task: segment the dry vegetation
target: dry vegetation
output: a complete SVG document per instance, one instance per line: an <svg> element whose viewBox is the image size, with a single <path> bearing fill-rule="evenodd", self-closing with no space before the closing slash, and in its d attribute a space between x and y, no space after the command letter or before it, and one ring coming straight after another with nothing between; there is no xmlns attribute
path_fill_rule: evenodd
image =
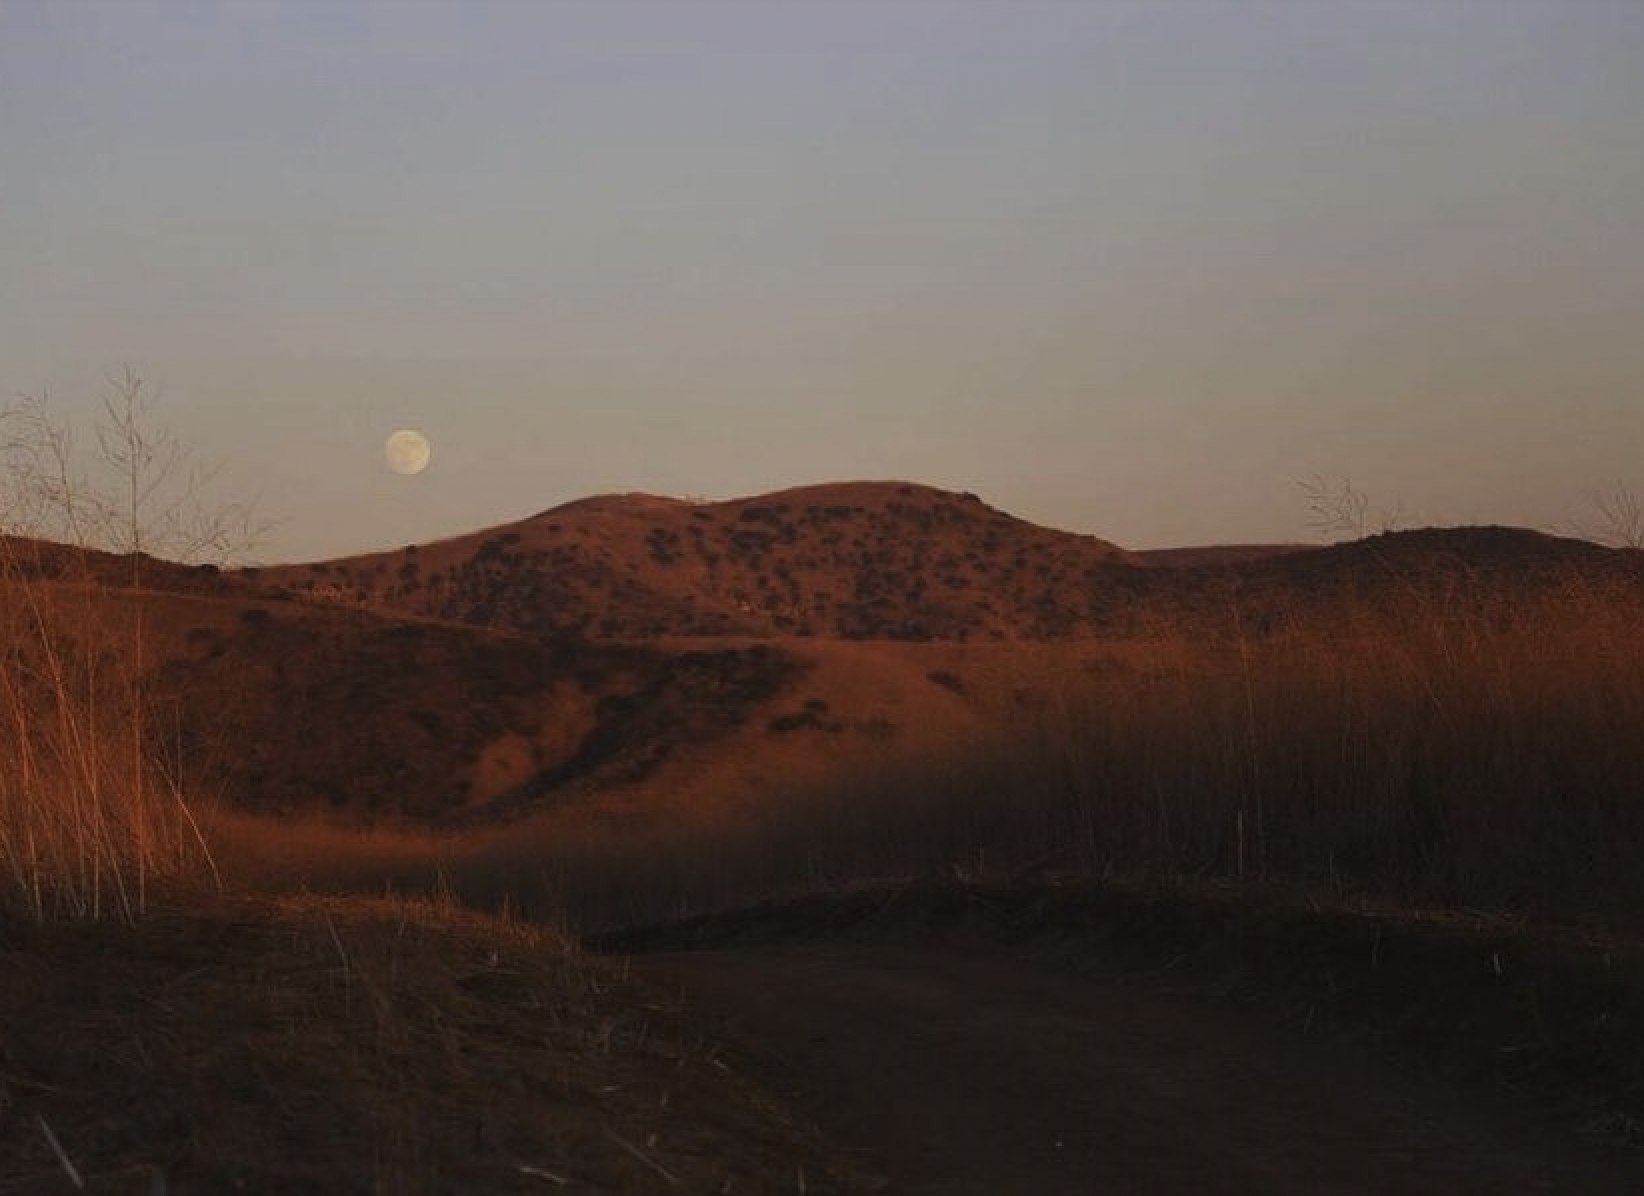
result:
<svg viewBox="0 0 1644 1196"><path fill-rule="evenodd" d="M147 400L141 381L129 372L111 380L97 434L102 477L90 480L79 469L70 438L40 402L24 401L0 413L0 631L5 644L0 681L0 915L19 912L38 921L63 916L132 918L145 907L151 888L208 875L212 865L180 785L176 757L160 750L168 729L156 721L148 675L151 658L147 604L141 598L153 546L182 551L225 544L229 519L197 518L191 504L198 476L185 473L182 452L168 435L145 427Z"/></svg>
<svg viewBox="0 0 1644 1196"><path fill-rule="evenodd" d="M859 483L808 487L732 502L695 504L641 494L585 499L491 531L389 553L260 571L260 580L291 593L536 634L572 633L596 638L647 638L665 635L781 635L918 640L1039 637L1110 628L1109 585L1091 585L1139 559L1102 540L1036 527L987 506L974 496L903 483Z"/></svg>
<svg viewBox="0 0 1644 1196"><path fill-rule="evenodd" d="M131 669L130 637L141 635L141 607L115 593L82 583L47 584L19 580L11 566L20 547L13 542L0 550L0 612L7 653L0 670L0 716L6 724L0 752L0 913L10 912L40 920L67 916L132 918L144 908L151 889L211 878L214 866L178 782L174 761L154 748L165 728L150 725L152 710L143 676Z"/></svg>
<svg viewBox="0 0 1644 1196"><path fill-rule="evenodd" d="M293 602L257 601L227 611L176 610L173 622L187 622L176 652L153 672L154 688L168 696L187 737L194 778L224 794L235 808L285 817L324 816L361 825L384 821L453 825L500 816L648 776L686 742L710 743L740 725L801 670L795 659L771 645L702 645L669 651L646 645L549 639Z"/></svg>
<svg viewBox="0 0 1644 1196"><path fill-rule="evenodd" d="M448 902L227 896L201 823L228 815L191 787L227 761L252 756L251 790L280 800L254 750L275 709L319 720L270 748L324 750L368 727L373 689L404 677L411 724L464 714L462 680L482 686L481 716L506 721L544 681L598 673L599 703L618 707L574 747L575 772L612 762L632 771L668 737L630 744L623 733L677 717L685 733L715 727L787 667L770 649L661 656L632 648L564 661L550 645L506 644L441 628L316 618L249 605L244 583L151 560L151 513L169 522L170 449L141 429L142 385L129 374L115 382L100 443L123 489L107 502L72 472L68 438L34 405L13 413L0 563L0 719L0 1188L8 1192L435 1191L854 1191L862 1185L666 1005L551 931L471 914ZM405 769L426 757L392 720L364 745ZM261 691L262 705L237 724L229 697L239 685ZM478 750L484 729L454 736L457 756ZM246 874L230 875L235 892L249 893Z"/></svg>
<svg viewBox="0 0 1644 1196"><path fill-rule="evenodd" d="M444 902L356 898L229 899L154 909L133 927L99 922L0 927L0 1191L49 1194L71 1190L70 1167L89 1191L146 1193L703 1192L860 1191L810 1134L792 1124L667 1002L628 981L619 966L584 957L549 929L477 916Z"/></svg>
<svg viewBox="0 0 1644 1196"><path fill-rule="evenodd" d="M371 875L413 881L420 861L438 857L475 897L555 905L581 929L673 917L780 894L931 874L1126 876L1280 883L1309 894L1422 908L1465 908L1545 922L1644 931L1644 886L1635 867L1644 833L1644 559L1638 552L1494 527L1393 533L1321 550L1267 554L1177 568L1113 565L1107 590L1080 600L1121 612L1122 634L1037 645L1020 641L856 646L859 661L778 639L771 649L795 667L723 709L731 722L693 723L691 712L726 686L668 688L651 715L588 731L619 762L569 807L542 781L508 808L523 824L412 843ZM755 801L730 805L669 796L690 778L666 769L633 788L661 746L715 741L760 774ZM922 698L902 687L894 712L836 680L869 659L921 670ZM346 846L325 866L289 865L317 883L337 883ZM604 712L636 710L631 689ZM576 647L589 663L613 642ZM915 734L924 723L945 727L945 736Z"/></svg>
<svg viewBox="0 0 1644 1196"><path fill-rule="evenodd" d="M367 899L222 897L218 892L437 890L577 935L793 897L938 876L1023 894L1050 880L1122 878L1155 891L1209 884L1349 908L1465 911L1497 925L1600 935L1608 950L1635 952L1644 921L1644 557L1500 528L1407 532L1309 552L1237 551L1151 559L1015 522L968 497L897 485L819 488L724 505L594 499L479 537L348 562L231 575L152 561L141 526L152 455L129 378L111 444L128 486L118 555L15 535L0 539L0 975L0 1188L47 1191L76 1165L115 1190L161 1177L170 1190L489 1190L714 1190L843 1190L852 1182L666 1011L550 932L431 905ZM13 531L77 492L63 442L35 423L9 463L41 503L5 514ZM699 800L739 786L758 800Z"/></svg>
<svg viewBox="0 0 1644 1196"><path fill-rule="evenodd" d="M1124 875L1282 883L1303 892L1420 908L1467 908L1547 922L1644 932L1644 882L1636 866L1644 844L1644 593L1634 558L1621 553L1614 569L1548 572L1540 585L1503 587L1489 570L1433 588L1423 574L1395 601L1341 599L1281 609L1274 594L1225 590L1226 606L1204 610L1195 631L1141 643L1069 646L1083 667L1044 689L1025 692L997 733L915 756L864 752L817 783L781 791L729 822L664 811L605 827L547 821L523 854L531 877L555 875L574 922L595 927L658 919L805 890L928 875ZM487 874L520 871L509 859L522 837L516 832L494 847L463 845L454 864L487 889ZM973 687L961 671L935 671L932 690Z"/></svg>

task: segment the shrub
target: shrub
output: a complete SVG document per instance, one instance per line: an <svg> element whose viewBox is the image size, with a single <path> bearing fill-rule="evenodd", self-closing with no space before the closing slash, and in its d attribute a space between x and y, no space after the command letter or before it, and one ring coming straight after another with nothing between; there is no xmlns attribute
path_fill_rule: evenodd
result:
<svg viewBox="0 0 1644 1196"><path fill-rule="evenodd" d="M0 531L0 633L10 648L0 666L0 911L30 918L133 918L145 908L154 887L215 874L178 781L178 763L155 746L166 741L146 667L149 646L143 576L155 549L179 554L226 549L244 513L234 509L210 518L197 509L199 474L169 434L151 424L151 394L129 369L110 380L97 433L96 477L73 455L68 431L52 419L42 400L25 399L0 413L0 463L10 504ZM108 552L119 554L118 571L110 572Z"/></svg>

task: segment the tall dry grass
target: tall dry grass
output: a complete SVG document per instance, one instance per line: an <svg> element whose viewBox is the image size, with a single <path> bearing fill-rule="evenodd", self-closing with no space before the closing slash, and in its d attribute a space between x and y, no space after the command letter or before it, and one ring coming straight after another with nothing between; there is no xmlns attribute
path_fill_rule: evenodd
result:
<svg viewBox="0 0 1644 1196"><path fill-rule="evenodd" d="M130 652L138 599L109 593L96 586L38 579L17 570L17 546L9 545L0 558L0 632L6 646L0 674L0 910L35 919L133 917L145 908L154 889L211 872L211 860L163 749L154 743L144 679Z"/></svg>
<svg viewBox="0 0 1644 1196"><path fill-rule="evenodd" d="M1502 570L1432 572L1424 565L1381 586L1253 593L1231 586L1139 645L1081 645L1091 664L1077 679L1046 686L991 736L913 759L881 745L820 784L773 791L740 812L654 811L600 820L573 814L530 825L444 836L379 835L371 842L297 826L281 831L282 858L257 826L223 829L244 869L322 887L450 887L466 900L595 931L866 882L948 875L1006 878L1096 876L1240 882L1405 907L1474 909L1516 917L1644 934L1644 567L1621 551L1607 568L1542 569L1533 584L1504 583Z"/></svg>
<svg viewBox="0 0 1644 1196"><path fill-rule="evenodd" d="M798 892L936 874L1129 876L1246 881L1423 908L1474 908L1517 917L1644 931L1644 588L1637 582L1570 574L1556 585L1510 598L1494 587L1411 588L1406 600L1300 608L1255 630L1234 597L1221 617L1161 638L1141 663L1110 664L1022 713L997 738L924 759L871 760L817 788L774 794L739 819L708 826L687 816L610 826L546 829L525 846L516 834L452 859L457 884L487 894L550 891L572 924L588 930L662 919Z"/></svg>
<svg viewBox="0 0 1644 1196"><path fill-rule="evenodd" d="M1644 833L1644 589L1571 576L1560 587L1509 601L1470 595L1337 612L1329 621L1303 617L1258 638L1233 627L1198 644L1177 671L1121 679L1073 695L1029 734L1022 762L1028 807L1037 809L1046 847L1054 838L1082 869L1137 866L1173 873L1302 882L1420 905L1470 905L1546 918L1644 919L1644 881L1637 869Z"/></svg>
<svg viewBox="0 0 1644 1196"><path fill-rule="evenodd" d="M129 371L111 380L93 462L103 467L100 476L84 470L67 429L52 420L43 402L27 400L0 413L0 798L0 913L31 918L133 918L145 908L155 887L214 876L212 860L182 793L149 690L143 568L149 548L179 545L178 532L227 527L207 520L181 523L199 475L179 479L180 451L169 435L146 425L150 399L140 379ZM123 553L119 559L99 554L101 547Z"/></svg>

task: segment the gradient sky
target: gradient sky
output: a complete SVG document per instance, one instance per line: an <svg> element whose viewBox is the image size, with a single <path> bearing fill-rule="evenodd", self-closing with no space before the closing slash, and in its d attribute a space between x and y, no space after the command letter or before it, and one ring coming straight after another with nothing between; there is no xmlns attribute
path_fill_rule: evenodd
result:
<svg viewBox="0 0 1644 1196"><path fill-rule="evenodd" d="M1567 526L1597 487L1644 487L1644 3L1639 0L711 0L371 3L0 0L0 389L38 394L82 419L106 370L128 363L163 386L166 419L276 524L256 555L281 561L393 546L510 520L592 492L631 490L723 498L812 481L895 477L972 490L1014 514L1136 546L1309 538L1298 478L1344 478L1409 520ZM389 473L380 445L398 425L421 426L435 443L434 467L414 479Z"/></svg>

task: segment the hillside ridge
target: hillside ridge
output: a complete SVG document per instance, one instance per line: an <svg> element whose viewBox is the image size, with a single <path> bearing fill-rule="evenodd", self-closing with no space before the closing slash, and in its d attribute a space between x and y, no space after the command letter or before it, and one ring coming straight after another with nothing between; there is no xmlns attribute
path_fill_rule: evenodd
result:
<svg viewBox="0 0 1644 1196"><path fill-rule="evenodd" d="M1096 536L1043 527L994 508L975 495L905 481L820 483L719 502L636 493L594 495L473 533L394 550L262 570L261 580L295 596L528 634L622 640L735 636L914 641L1040 641L1134 634L1205 604L1230 584L1256 591L1380 593L1395 569L1501 578L1523 565L1535 577L1571 566L1609 568L1622 558L1595 544L1514 528L1423 529L1388 533L1337 545L1237 545L1133 551Z"/></svg>
<svg viewBox="0 0 1644 1196"><path fill-rule="evenodd" d="M304 596L536 634L572 633L595 638L644 639L669 635L811 636L853 639L1040 639L1077 633L1091 622L1090 611L1070 601L1103 569L1138 566L1141 559L1100 538L1041 527L992 508L975 496L904 482L850 482L805 486L724 501L701 502L643 494L597 495L567 503L514 522L400 550L261 570L262 579Z"/></svg>

